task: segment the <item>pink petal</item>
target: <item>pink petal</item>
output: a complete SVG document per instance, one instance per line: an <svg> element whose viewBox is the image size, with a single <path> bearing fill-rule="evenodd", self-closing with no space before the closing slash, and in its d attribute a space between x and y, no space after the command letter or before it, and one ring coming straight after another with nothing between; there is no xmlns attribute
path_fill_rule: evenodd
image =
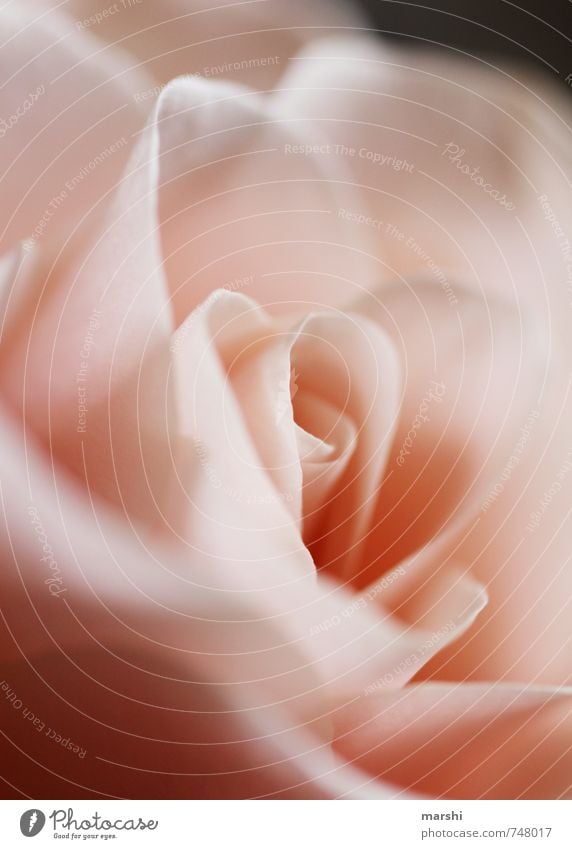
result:
<svg viewBox="0 0 572 849"><path fill-rule="evenodd" d="M226 366L273 335L274 331L262 309L244 297L221 290L195 311L179 329L173 340L175 384L180 422L176 460L179 487L174 499L182 512L182 538L204 553L236 563L250 559L259 561L263 573L271 574L273 561L277 561L284 552L295 553L303 575L314 575L314 566L303 544L289 505L300 497L295 489L278 489L262 458L264 445L258 450L233 386L234 375L227 374ZM260 391L255 381L243 403L249 408L251 422L266 399L256 397ZM285 481L299 487L300 483L295 474ZM286 452L279 441L274 444Z"/></svg>
<svg viewBox="0 0 572 849"><path fill-rule="evenodd" d="M565 95L542 79L493 67L483 61L398 49L373 39L346 38L318 41L305 48L284 80L283 104L286 113L327 136L337 155L351 170L356 183L362 187L361 204L356 210L383 220L377 252L385 265L384 277L419 272L439 279L448 298L454 297L455 280L460 276L490 292L505 292L534 298L539 310L546 311L546 290L556 290L558 280L567 280L566 261L540 198L544 197L558 222L570 236L569 186L571 107Z"/></svg>
<svg viewBox="0 0 572 849"><path fill-rule="evenodd" d="M159 99L155 125L147 130L158 135L160 172L159 199L164 256L177 323L181 323L191 311L215 289L223 287L244 293L276 312L298 313L347 301L371 286L375 269L371 257L376 237L375 229L347 231L339 217L339 209L353 207L355 192L342 168L300 152L320 139L283 119L279 94L266 99L259 94L233 84L181 78L170 85Z"/></svg>
<svg viewBox="0 0 572 849"><path fill-rule="evenodd" d="M357 579L364 586L382 569L390 567L416 552L429 567L428 547L442 546L445 531L450 553L452 535L466 534L500 462L518 434L518 425L534 401L542 380L547 348L542 331L533 318L500 301L486 299L457 286L457 304L450 307L437 283L414 280L380 287L377 299L367 297L357 309L380 322L399 350L406 391L387 472L381 488L374 525L368 539L364 564ZM436 550L432 560L442 562L443 552Z"/></svg>
<svg viewBox="0 0 572 849"><path fill-rule="evenodd" d="M404 791L454 799L489 798L500 799L569 797L572 753L569 745L571 714L570 690L556 690L492 684L443 684L409 687L404 690L361 699L342 712L336 724L336 749L353 764L367 770L374 776L401 786Z"/></svg>
<svg viewBox="0 0 572 849"><path fill-rule="evenodd" d="M333 30L362 25L364 21L348 3L317 0L310 4L295 0L285 4L279 0L251 0L236 2L225 0L163 0L159 3L129 0L110 6L107 15L98 0L69 0L63 4L54 0L35 0L39 6L63 7L80 31L88 31L114 47L131 54L132 62L154 76L157 82L164 83L181 74L195 74L210 77L235 78L240 82L262 89L271 87L288 66L290 59L306 41ZM149 102L158 92L151 85L136 92L142 102Z"/></svg>
<svg viewBox="0 0 572 849"><path fill-rule="evenodd" d="M442 657L432 665L432 673L450 678L472 676L481 679L570 683L569 505L572 496L568 446L572 422L569 387L570 362L569 319L572 285L570 197L570 103L544 80L483 63L400 50L370 40L326 40L308 47L284 82L283 104L289 115L327 134L331 143L346 146L341 155L363 189L359 211L384 219L377 252L385 264L385 278L434 279L444 325L448 317L452 331L459 287L483 292L481 313L490 298L505 297L525 315L533 311L545 328L544 354L546 373L538 383L533 363L523 365L517 385L506 369L517 365L521 354L507 352L505 364L495 352L499 409L509 412L513 438L504 427L486 470L480 470L481 452L472 473L464 461L445 487L445 475L458 453L450 438L472 405L460 395L450 424L435 422L435 480L425 474L416 479L418 468L410 456L395 482L411 471L411 495L391 512L401 527L392 547L376 546L383 569L400 560L411 549L411 516L418 530L426 519L425 539L431 538L474 492L475 524L464 539L442 541L423 562L435 570L451 550L488 586L490 606L461 652L456 644L444 666ZM494 427L486 426L487 410L476 420L474 438L494 444ZM450 142L463 152L458 161L444 152ZM489 192L466 172L477 168ZM524 332L518 348L535 348ZM472 480L487 480L478 497ZM512 211L498 201L504 196L517 207ZM397 493L387 490L387 509ZM417 387L419 401L426 387Z"/></svg>
<svg viewBox="0 0 572 849"><path fill-rule="evenodd" d="M506 513L495 513L496 528L502 527L502 539L486 531L481 507L521 434L519 428L538 400L548 348L534 321L492 298L481 298L457 287L458 306L449 307L438 284L424 284L414 281L380 289L378 317L402 351L404 378L408 389L392 450L393 463L389 467L380 493L375 520L367 542L362 571L355 577L359 585L366 585L407 557L407 579L395 584L386 597L389 611L416 622L441 581L449 584L451 566L470 582L471 573L486 589L496 611L507 597L497 579L491 586L488 577L500 572L504 581L515 583L513 570L503 573L502 545L514 548L518 541L505 525ZM526 637L521 628L519 646L513 643L491 660L490 654L523 616L523 607L509 609L489 627L490 612L461 641L438 655L423 672L458 678L481 677L496 663L495 671L509 667L514 678L531 676L534 667L554 656L551 644L541 640L531 670L530 638L531 616ZM363 303L362 311L375 316L375 305ZM515 658L523 657L519 667L513 669Z"/></svg>
<svg viewBox="0 0 572 849"><path fill-rule="evenodd" d="M129 69L121 57L100 52L98 42L88 33L80 33L66 17L58 12L42 15L35 6L20 1L4 3L0 13L2 39L0 54L3 82L0 92L1 140L2 163L0 173L0 184L3 200L0 211L0 253L8 250L20 239L28 239L30 245L45 240L49 234L69 237L85 213L102 202L121 174L132 143L131 136L143 123L143 111L130 97L131 88L145 86L147 78L143 73Z"/></svg>
<svg viewBox="0 0 572 849"><path fill-rule="evenodd" d="M0 578L3 607L0 653L2 664L0 707L3 716L2 761L11 782L8 796L63 794L67 797L229 797L285 795L289 797L382 796L393 792L347 766L329 750L329 713L334 689L324 687L306 637L300 639L297 611L305 604L323 617L325 611L319 593L273 594L274 611L265 592L252 592L257 570L243 572L242 593L225 584L224 563L213 572L212 563L197 552L190 558L173 549L133 535L126 524L104 508L91 513L88 498L55 469L51 473L44 459L4 417L1 422L6 458L3 480L0 546L5 567ZM59 744L64 738L80 748L83 754ZM284 578L292 564L282 555Z"/></svg>
<svg viewBox="0 0 572 849"><path fill-rule="evenodd" d="M385 339L367 323L326 314L309 316L293 333L279 330L257 306L243 296L221 291L193 313L177 332L174 343L177 394L180 406L181 438L176 461L180 486L174 500L180 507L180 535L192 551L210 564L204 580L229 589L254 592L268 617L284 618L319 667L321 678L338 698L347 698L381 678L384 686L397 686L412 677L438 650L462 634L485 604L486 596L478 583L455 573L447 585L438 581L424 593L431 616L424 614L392 616L384 605L385 581L362 598L322 577L329 572L318 560L318 581L294 511L295 497L277 486L288 479L293 487L300 487L300 460L294 456L293 427L283 420L275 422L278 371L289 374L289 345L303 395L319 397L351 416L360 434L347 467L353 474L344 485L366 496L383 466L384 448L381 434L394 413L392 358ZM360 543L359 497L345 518L347 539ZM382 377L366 367L362 359L374 356ZM380 394L376 412L369 410L378 390ZM352 381L348 381L340 362L351 369ZM304 484L308 473L302 460ZM343 478L335 482L334 491L344 482ZM326 515L324 535L330 526Z"/></svg>
<svg viewBox="0 0 572 849"><path fill-rule="evenodd" d="M128 174L98 228L93 223L65 250L54 256L48 242L20 255L20 263L12 266L13 279L6 310L0 360L0 379L3 391L15 414L22 418L27 435L38 438L54 462L65 465L94 494L114 503L131 517L143 518L150 524L162 523L172 475L169 450L169 434L173 426L173 404L168 379L172 322L158 241L152 177L156 159L152 139L146 138L134 153Z"/></svg>
<svg viewBox="0 0 572 849"><path fill-rule="evenodd" d="M294 364L301 370L305 362L311 364L304 369L304 389L326 402L350 420L356 432L355 446L343 475L323 505L316 537L306 539L319 568L348 579L361 556L363 540L371 521L377 491L387 460L398 418L401 375L395 350L390 340L382 329L360 318L316 313L304 319L294 351Z"/></svg>

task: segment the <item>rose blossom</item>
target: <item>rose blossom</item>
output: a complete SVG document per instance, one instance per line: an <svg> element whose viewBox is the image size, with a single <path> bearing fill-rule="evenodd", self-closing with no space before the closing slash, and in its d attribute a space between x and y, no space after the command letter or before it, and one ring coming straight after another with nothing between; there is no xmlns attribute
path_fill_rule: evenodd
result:
<svg viewBox="0 0 572 849"><path fill-rule="evenodd" d="M16 115L3 138L2 282L3 314L0 371L2 403L2 760L8 796L380 798L423 794L448 797L551 798L569 795L570 738L569 515L569 347L567 105L535 81L515 80L508 71L392 50L352 31L354 22L341 6L297 7L236 8L217 41L217 9L157 3L87 24L96 5L76 2L63 11L39 3L4 7L0 17L10 37L0 52L8 81L0 98L3 116ZM258 67L244 82L232 63L261 54L262 46L287 62ZM189 58L224 72L175 79L149 99L134 96L189 70ZM235 32L247 40L228 51L221 46ZM44 84L45 92L26 110L19 107Z"/></svg>

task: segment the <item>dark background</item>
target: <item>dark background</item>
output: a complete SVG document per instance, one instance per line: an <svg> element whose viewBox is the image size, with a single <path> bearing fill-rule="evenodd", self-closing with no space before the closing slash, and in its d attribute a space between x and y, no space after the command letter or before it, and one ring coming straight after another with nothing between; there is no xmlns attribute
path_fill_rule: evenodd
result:
<svg viewBox="0 0 572 849"><path fill-rule="evenodd" d="M559 80L572 94L572 83L565 78L572 73L572 0L520 0L513 2L504 0L422 0L422 4L400 0L355 0L367 13L374 28L387 37L404 41L424 49L459 50L487 59L516 62L536 69Z"/></svg>

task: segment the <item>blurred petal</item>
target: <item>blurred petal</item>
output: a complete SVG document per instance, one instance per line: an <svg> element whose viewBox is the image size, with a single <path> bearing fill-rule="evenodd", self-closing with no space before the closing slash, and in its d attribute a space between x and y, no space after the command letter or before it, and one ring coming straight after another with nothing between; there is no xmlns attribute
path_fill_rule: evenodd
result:
<svg viewBox="0 0 572 849"><path fill-rule="evenodd" d="M337 159L343 160L362 189L359 211L383 220L377 252L386 265L386 276L420 273L437 278L448 298L454 298L455 280L460 277L489 292L535 299L538 309L546 310L546 295L555 290L557 280L566 278L566 262L541 202L545 201L570 238L569 180L572 115L568 98L541 78L511 73L511 68L494 68L483 60L453 57L396 48L372 38L318 40L301 53L283 82L284 112L327 136Z"/></svg>
<svg viewBox="0 0 572 849"><path fill-rule="evenodd" d="M116 504L123 511L153 524L161 522L172 475L168 443L170 430L174 428L172 394L168 382L172 322L161 257L154 200L153 172L156 167L154 146L144 143L134 152L128 173L99 227L91 219L68 249L58 253L46 242L20 254L20 265L13 265L13 281L5 315L0 361L0 384L13 410L22 419L27 435L38 438L53 462L64 464L92 493Z"/></svg>
<svg viewBox="0 0 572 849"><path fill-rule="evenodd" d="M306 583L293 582L294 592L267 594L268 579L256 590L257 564L232 564L238 576L226 585L229 570L196 552L189 559L179 550L139 538L111 511L91 512L89 499L54 468L51 475L45 457L24 441L8 419L1 418L2 440L6 453L1 496L0 551L5 567L0 577L2 602L0 708L3 718L2 761L12 783L8 794L44 796L57 792L71 798L100 797L238 798L257 795L318 798L342 795L387 796L394 792L347 766L329 747L329 712L340 701L331 683L325 687L315 650L302 628L304 615L325 616L329 600ZM283 584L297 574L293 558L279 552Z"/></svg>
<svg viewBox="0 0 572 849"><path fill-rule="evenodd" d="M280 0L165 0L158 2L127 0L109 8L107 15L97 0L35 0L38 6L63 7L80 31L89 30L109 44L131 54L133 64L140 65L160 83L165 83L177 76L190 73L212 77L231 78L260 89L267 89L274 84L302 45L318 35L363 25L363 20L352 5L341 0L314 0L311 4L296 0L285 3ZM149 87L138 92L139 99L149 101L158 92Z"/></svg>
<svg viewBox="0 0 572 849"><path fill-rule="evenodd" d="M498 799L544 799L569 798L571 793L570 770L572 751L569 744L572 715L571 691L488 684L426 684L359 700L343 712L336 724L337 741L335 747L351 763L410 792L455 799L487 798Z"/></svg>
<svg viewBox="0 0 572 849"><path fill-rule="evenodd" d="M35 5L19 1L4 3L0 12L2 39L0 47L0 66L3 81L0 91L0 188L2 195L0 214L0 253L8 250L20 239L28 239L30 245L45 239L48 234L69 237L84 214L106 197L121 175L132 143L131 135L139 129L144 119L143 108L131 99L131 88L145 86L147 78L142 72L130 70L120 55L101 54L98 42L88 33L79 32L66 17L58 12L42 15Z"/></svg>
<svg viewBox="0 0 572 849"><path fill-rule="evenodd" d="M311 152L321 139L283 121L279 94L268 98L233 84L181 78L170 85L160 97L155 125L146 132L157 133L161 168L158 186L164 255L177 323L181 323L199 303L218 287L243 292L275 312L305 312L315 307L336 305L357 297L374 279L373 253L377 235L374 227L347 232L338 216L341 208L352 208L354 193L342 167L329 168Z"/></svg>

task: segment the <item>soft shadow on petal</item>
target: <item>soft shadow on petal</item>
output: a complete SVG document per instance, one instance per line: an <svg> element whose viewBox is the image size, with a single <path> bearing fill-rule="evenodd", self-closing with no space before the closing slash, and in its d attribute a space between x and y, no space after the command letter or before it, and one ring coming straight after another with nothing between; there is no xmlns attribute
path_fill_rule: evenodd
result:
<svg viewBox="0 0 572 849"><path fill-rule="evenodd" d="M380 488L377 511L366 545L366 555L354 580L364 587L380 573L414 554L430 569L430 548L441 546L446 535L452 556L454 545L478 519L480 504L518 434L520 423L537 401L544 377L548 346L544 330L529 313L520 311L508 303L478 295L458 285L456 305L449 305L438 283L415 279L381 286L377 298L366 297L356 310L377 319L391 338L399 354L407 392L404 397L386 476ZM443 552L436 550L434 559L442 560Z"/></svg>
<svg viewBox="0 0 572 849"><path fill-rule="evenodd" d="M350 578L353 570L358 569L363 550L363 543L372 520L377 490L382 479L400 414L399 397L402 390L402 375L394 346L385 331L363 317L312 313L301 324L292 354L292 363L299 373L305 396L310 394L326 403L350 422L356 434L353 449L341 476L322 502L314 536L305 537L319 570L335 575L344 582ZM295 398L293 404L295 413L301 403Z"/></svg>
<svg viewBox="0 0 572 849"><path fill-rule="evenodd" d="M336 724L336 749L352 763L387 781L400 785L404 791L454 799L488 798L495 799L544 799L569 798L571 793L570 770L572 751L569 744L572 715L571 691L484 683L480 684L427 684L406 688L399 692L361 699L341 714Z"/></svg>

